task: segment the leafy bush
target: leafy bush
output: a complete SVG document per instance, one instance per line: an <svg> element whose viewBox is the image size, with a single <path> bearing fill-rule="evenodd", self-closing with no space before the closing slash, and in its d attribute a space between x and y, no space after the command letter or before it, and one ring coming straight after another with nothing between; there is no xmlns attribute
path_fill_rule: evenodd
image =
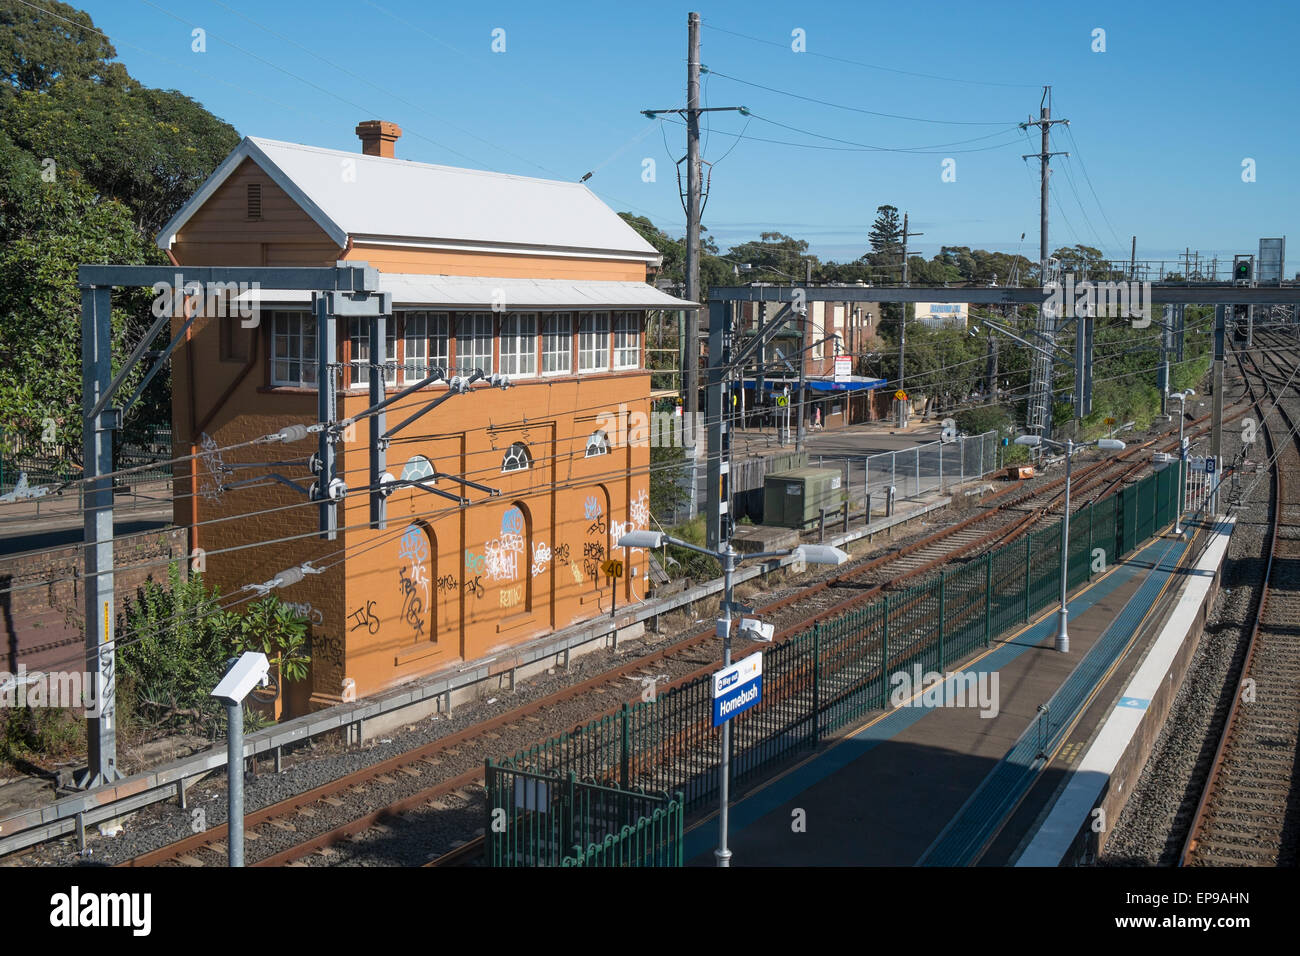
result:
<svg viewBox="0 0 1300 956"><path fill-rule="evenodd" d="M249 650L265 652L284 680L297 681L307 677L307 620L272 594L251 605L243 615L222 609L218 589L208 589L199 573L183 580L175 562L169 568L167 585L149 580L125 606L119 646L119 711L129 720L138 720L150 728L184 730L214 736L224 725L224 707L210 694L225 672L228 659Z"/></svg>
<svg viewBox="0 0 1300 956"><path fill-rule="evenodd" d="M273 667L288 681L303 680L307 675L310 657L305 651L307 643L307 620L277 597L269 595L251 606L240 622L239 631L235 639L237 653L259 651L265 654Z"/></svg>
<svg viewBox="0 0 1300 956"><path fill-rule="evenodd" d="M0 724L0 762L17 764L35 756L49 758L65 757L84 751L85 731L85 717L75 709L35 707L6 708Z"/></svg>
<svg viewBox="0 0 1300 956"><path fill-rule="evenodd" d="M976 435L995 430L999 437L1010 437L1014 431L1014 422L1008 410L1001 406L984 406L959 411L953 416L958 429L968 435Z"/></svg>
<svg viewBox="0 0 1300 956"><path fill-rule="evenodd" d="M669 544L666 549L670 559L676 563L675 570L676 576L688 576L697 580L709 580L721 576L722 572L721 564L716 559L682 547ZM671 530L672 536L699 546L705 546L705 516L698 516L690 521L682 524Z"/></svg>
<svg viewBox="0 0 1300 956"><path fill-rule="evenodd" d="M123 613L124 623L118 645L119 709L153 728L189 728L200 732L218 727L223 715L222 705L209 694L224 673L238 632L238 617L220 607L218 590L209 590L198 573L184 580L175 562L169 566L167 585L150 580L138 589L136 597L127 601Z"/></svg>

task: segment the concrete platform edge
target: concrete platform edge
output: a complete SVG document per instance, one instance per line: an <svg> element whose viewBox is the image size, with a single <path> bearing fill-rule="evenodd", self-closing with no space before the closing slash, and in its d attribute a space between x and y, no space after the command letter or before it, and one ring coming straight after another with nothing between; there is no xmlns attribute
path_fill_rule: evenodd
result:
<svg viewBox="0 0 1300 956"><path fill-rule="evenodd" d="M1104 723L1058 793L1055 802L1038 827L1024 842L1014 866L1050 866L1086 864L1096 860L1105 845L1111 825L1118 817L1157 740L1189 666L1218 590L1235 517L1221 520L1156 637Z"/></svg>

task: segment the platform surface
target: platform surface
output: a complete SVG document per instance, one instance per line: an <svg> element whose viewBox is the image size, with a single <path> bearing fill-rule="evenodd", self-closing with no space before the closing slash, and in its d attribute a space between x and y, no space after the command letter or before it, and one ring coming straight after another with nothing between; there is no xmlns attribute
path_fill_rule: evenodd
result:
<svg viewBox="0 0 1300 956"><path fill-rule="evenodd" d="M877 714L732 803L729 840L734 866L908 866L917 864L1038 717L1038 707L1051 699L1093 648L1130 605L1128 636L1147 623L1153 591L1163 594L1176 583L1180 573L1156 565L1185 546L1169 537L1155 539L1108 573L1081 588L1069 601L1070 652L1063 654L1053 649L1058 614L1055 606L1039 615L1033 623L1003 637L955 670L978 673L989 690L996 672L997 715L982 716L978 706L924 706L920 701ZM691 865L713 865L718 830L716 813L692 826L686 836L685 857ZM1034 814L1024 805L1011 819ZM1120 667L1131 666L1138 655L1128 654ZM1016 838L1007 832L998 841Z"/></svg>

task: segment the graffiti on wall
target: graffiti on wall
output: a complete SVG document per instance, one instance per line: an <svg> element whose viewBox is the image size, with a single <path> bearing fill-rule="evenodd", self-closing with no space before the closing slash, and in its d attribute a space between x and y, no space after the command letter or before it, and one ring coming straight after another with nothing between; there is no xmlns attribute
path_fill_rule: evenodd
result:
<svg viewBox="0 0 1300 956"><path fill-rule="evenodd" d="M484 545L484 573L489 581L516 581L520 576L521 557L526 551L524 536L525 526L523 514L519 508L512 506L503 514L499 536Z"/></svg>
<svg viewBox="0 0 1300 956"><path fill-rule="evenodd" d="M371 635L378 633L380 626L380 622L374 611L375 601L369 599L363 607L359 607L349 615L349 633L365 627Z"/></svg>
<svg viewBox="0 0 1300 956"><path fill-rule="evenodd" d="M402 601L401 618L420 636L424 636L425 618L431 606L430 593L430 579L427 564L430 558L428 540L422 528L417 525L409 525L401 538L398 554L399 560L403 562L398 570L398 586Z"/></svg>
<svg viewBox="0 0 1300 956"><path fill-rule="evenodd" d="M553 555L551 548L544 542L539 541L533 544L533 551L531 569L532 576L537 576L544 573L547 569L552 559Z"/></svg>
<svg viewBox="0 0 1300 956"><path fill-rule="evenodd" d="M323 625L323 612L315 608L309 603L302 603L286 602L286 606L298 615L306 619L310 624L318 626Z"/></svg>

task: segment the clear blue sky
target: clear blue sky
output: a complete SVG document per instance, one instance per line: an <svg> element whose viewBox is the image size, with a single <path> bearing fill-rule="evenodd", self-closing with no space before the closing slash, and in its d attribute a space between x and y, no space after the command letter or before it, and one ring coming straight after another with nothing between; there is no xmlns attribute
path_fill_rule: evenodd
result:
<svg viewBox="0 0 1300 956"><path fill-rule="evenodd" d="M244 133L343 149L358 148L353 128L360 119L381 118L401 124L400 158L572 180L594 170L588 185L614 208L646 215L672 236L685 232L673 164L685 151L684 127L645 119L638 110L684 105L687 11L702 13L702 63L729 77L864 110L983 125L948 125L892 119L820 105L716 76L705 78L706 106L749 106L756 118L711 113L703 156L716 164L703 221L723 249L771 229L809 240L813 254L843 261L861 255L876 206L889 202L910 213L922 255L956 244L1038 255L1038 163L1020 158L1039 147L1013 126L1038 112L1042 84L1053 84L1053 114L1072 121L1053 130L1053 148L1073 153L1054 160L1051 247L1082 241L1124 258L1136 233L1139 258L1172 258L1188 246L1213 255L1256 251L1258 237L1292 235L1288 272L1300 268L1296 57L1292 46L1300 16L1291 2L1097 2L1044 8L1040 3L798 4L769 2L629 3L272 0L80 0L134 76L148 85L180 89ZM813 134L858 144L928 150L908 153L811 149L759 140L845 146ZM207 30L207 52L192 52L192 28ZM1245 157L1256 162L1256 182L1241 181ZM955 160L956 182L941 181L943 160ZM656 160L656 182L641 180L645 158ZM1094 28L1105 29L1105 52L1092 52ZM505 53L492 52L493 30L505 30ZM790 49L795 29L805 31L806 53Z"/></svg>

